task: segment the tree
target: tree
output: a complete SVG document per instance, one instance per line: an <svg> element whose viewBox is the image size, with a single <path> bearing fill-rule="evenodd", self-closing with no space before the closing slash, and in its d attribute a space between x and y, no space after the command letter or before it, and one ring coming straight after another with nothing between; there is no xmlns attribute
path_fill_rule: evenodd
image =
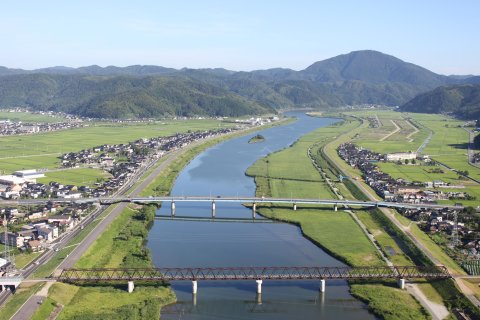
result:
<svg viewBox="0 0 480 320"><path fill-rule="evenodd" d="M414 159L412 159L411 163L414 164L416 164L416 160Z"/></svg>
<svg viewBox="0 0 480 320"><path fill-rule="evenodd" d="M480 134L479 134L475 136L474 141L474 145L476 149L480 149Z"/></svg>
<svg viewBox="0 0 480 320"><path fill-rule="evenodd" d="M405 159L404 162L406 165L409 164L409 159Z"/></svg>

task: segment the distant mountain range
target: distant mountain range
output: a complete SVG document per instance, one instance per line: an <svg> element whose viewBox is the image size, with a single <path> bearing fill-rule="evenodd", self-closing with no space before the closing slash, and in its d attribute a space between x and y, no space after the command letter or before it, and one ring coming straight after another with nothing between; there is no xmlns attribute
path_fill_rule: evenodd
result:
<svg viewBox="0 0 480 320"><path fill-rule="evenodd" d="M85 116L121 118L170 116L177 115L191 116L198 115L234 116L272 112L281 109L308 107L320 109L329 109L344 105L369 103L395 106L403 104L417 95L441 86L480 82L480 77L458 76L447 76L436 74L426 69L379 52L367 50L358 51L317 62L301 71L279 68L246 72L238 72L222 69L176 69L154 66L105 67L91 66L78 68L56 67L33 70L10 69L0 66L0 107L26 106L33 109L62 111Z"/></svg>

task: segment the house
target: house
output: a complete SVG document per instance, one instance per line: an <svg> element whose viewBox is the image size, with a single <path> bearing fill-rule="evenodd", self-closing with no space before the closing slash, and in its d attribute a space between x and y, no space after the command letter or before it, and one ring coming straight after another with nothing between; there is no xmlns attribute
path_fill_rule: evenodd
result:
<svg viewBox="0 0 480 320"><path fill-rule="evenodd" d="M37 227L38 238L42 237L45 241L49 242L54 240L54 239L58 238L58 227L54 226L46 225L45 225Z"/></svg>
<svg viewBox="0 0 480 320"><path fill-rule="evenodd" d="M46 212L45 212L41 211L43 212L38 212L30 214L28 217L29 220L35 220L40 219L46 216Z"/></svg>
<svg viewBox="0 0 480 320"><path fill-rule="evenodd" d="M57 226L64 226L66 229L70 229L74 226L74 222L71 216L69 215L56 215L48 218L48 223Z"/></svg>
<svg viewBox="0 0 480 320"><path fill-rule="evenodd" d="M41 242L38 240L32 240L28 242L28 247L32 249L32 251L36 252L41 250L42 246L41 248Z"/></svg>

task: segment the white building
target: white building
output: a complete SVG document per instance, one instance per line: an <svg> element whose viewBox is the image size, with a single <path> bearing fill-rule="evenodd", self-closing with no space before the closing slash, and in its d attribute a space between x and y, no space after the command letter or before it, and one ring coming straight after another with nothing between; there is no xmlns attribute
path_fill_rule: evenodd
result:
<svg viewBox="0 0 480 320"><path fill-rule="evenodd" d="M417 156L416 153L390 153L392 154L387 154L386 157L387 161L392 161L405 160L409 160L416 159Z"/></svg>
<svg viewBox="0 0 480 320"><path fill-rule="evenodd" d="M45 177L44 173L39 172L35 169L31 169L29 170L25 170L15 171L13 174L13 175L23 179L35 182L35 179Z"/></svg>

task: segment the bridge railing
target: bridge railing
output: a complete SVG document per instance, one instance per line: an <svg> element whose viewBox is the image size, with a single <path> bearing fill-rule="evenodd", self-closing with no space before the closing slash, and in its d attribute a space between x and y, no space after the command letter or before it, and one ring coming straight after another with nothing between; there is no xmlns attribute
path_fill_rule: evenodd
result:
<svg viewBox="0 0 480 320"><path fill-rule="evenodd" d="M228 267L206 268L141 268L119 269L106 268L86 269L64 269L56 280L65 282L122 281L136 281L140 280L149 281L201 280L252 280L256 279L273 280L295 280L318 279L386 279L403 278L407 279L424 278L430 279L435 278L449 278L450 275L445 267L441 266L380 266L376 267Z"/></svg>

